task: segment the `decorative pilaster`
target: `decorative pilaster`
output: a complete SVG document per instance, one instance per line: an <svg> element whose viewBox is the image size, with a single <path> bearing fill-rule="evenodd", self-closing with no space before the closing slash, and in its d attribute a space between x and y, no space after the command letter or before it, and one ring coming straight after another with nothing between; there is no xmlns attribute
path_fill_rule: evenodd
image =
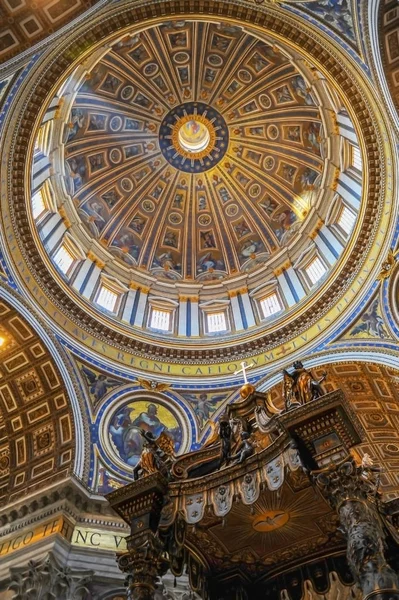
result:
<svg viewBox="0 0 399 600"><path fill-rule="evenodd" d="M133 283L131 283L129 287L129 291L128 291L125 304L123 310L122 316L122 320L130 324L133 324L135 315L135 310L137 306L139 292L138 290L138 286Z"/></svg>
<svg viewBox="0 0 399 600"><path fill-rule="evenodd" d="M244 326L239 304L238 300L238 296L239 292L234 290L229 290L229 295L235 328L236 331L244 330Z"/></svg>
<svg viewBox="0 0 399 600"><path fill-rule="evenodd" d="M187 316L187 303L189 299L185 296L179 296L179 301L178 324L178 335L181 337L188 335L188 329Z"/></svg>
<svg viewBox="0 0 399 600"><path fill-rule="evenodd" d="M336 190L345 201L357 212L360 207L362 188L361 184L352 177L345 173L341 173L338 181Z"/></svg>
<svg viewBox="0 0 399 600"><path fill-rule="evenodd" d="M290 263L286 263L284 267L275 271L275 274L278 280L282 292L289 307L293 306L306 296L305 290L296 272Z"/></svg>
<svg viewBox="0 0 399 600"><path fill-rule="evenodd" d="M345 461L319 472L313 472L312 476L314 481L332 507L337 510L339 516L341 528L347 539L347 559L353 574L362 590L364 600L399 600L399 583L398 576L388 564L385 557L385 535L382 517L379 511L378 486L378 477L375 469L367 466L357 466L353 458L349 456Z"/></svg>
<svg viewBox="0 0 399 600"><path fill-rule="evenodd" d="M54 213L45 223L42 227L40 233L41 238L43 243L46 247L49 252L51 252L59 241L63 236L66 230L66 228L63 222L62 218L58 213Z"/></svg>
<svg viewBox="0 0 399 600"><path fill-rule="evenodd" d="M198 296L191 296L189 300L190 305L189 312L190 332L190 336L197 337L199 336L199 300Z"/></svg>
<svg viewBox="0 0 399 600"><path fill-rule="evenodd" d="M137 292L138 295L139 293L137 307L134 317L133 323L137 327L143 328L145 311L149 294L150 288L144 286L140 286Z"/></svg>
<svg viewBox="0 0 399 600"><path fill-rule="evenodd" d="M99 279L102 271L105 265L101 260L97 258L95 254L89 251L87 258L92 261L92 265L88 273L80 290L80 292L85 298L90 299L96 286Z"/></svg>

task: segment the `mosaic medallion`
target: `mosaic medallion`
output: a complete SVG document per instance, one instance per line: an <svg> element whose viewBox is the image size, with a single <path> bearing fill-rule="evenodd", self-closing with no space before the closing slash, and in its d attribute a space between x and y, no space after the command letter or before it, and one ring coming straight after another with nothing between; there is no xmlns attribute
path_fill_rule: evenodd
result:
<svg viewBox="0 0 399 600"><path fill-rule="evenodd" d="M228 146L228 129L222 116L213 108L203 103L195 102L188 102L172 109L165 117L160 127L159 140L161 151L170 164L182 171L191 173L204 172L215 166L223 158Z"/></svg>
<svg viewBox="0 0 399 600"><path fill-rule="evenodd" d="M177 453L182 443L182 424L172 410L155 401L132 400L121 407L112 416L107 428L109 443L105 445L109 448L111 458L120 460L124 465L135 466L140 458L143 442L142 430L149 432L157 439L163 432L173 440L175 452Z"/></svg>

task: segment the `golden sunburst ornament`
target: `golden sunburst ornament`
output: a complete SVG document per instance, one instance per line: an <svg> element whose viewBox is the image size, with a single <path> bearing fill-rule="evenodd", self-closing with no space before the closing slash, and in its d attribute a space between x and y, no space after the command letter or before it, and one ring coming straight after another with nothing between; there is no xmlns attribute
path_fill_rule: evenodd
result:
<svg viewBox="0 0 399 600"><path fill-rule="evenodd" d="M250 506L239 503L233 505L232 510L226 515L224 523L219 523L209 529L210 536L215 536L231 553L243 552L245 548L251 547L252 551L259 557L272 556L274 552L287 548L307 538L316 538L321 535L323 529L320 525L331 511L325 503L315 495L313 489L307 489L295 492L285 483L278 494L274 491L265 490L260 496L258 500ZM312 519L309 518L309 510L312 510Z"/></svg>

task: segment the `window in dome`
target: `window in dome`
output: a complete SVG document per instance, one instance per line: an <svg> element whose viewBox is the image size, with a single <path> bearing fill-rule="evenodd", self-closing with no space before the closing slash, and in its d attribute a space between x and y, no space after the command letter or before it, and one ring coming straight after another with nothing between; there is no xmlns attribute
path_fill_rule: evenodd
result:
<svg viewBox="0 0 399 600"><path fill-rule="evenodd" d="M338 217L337 224L347 235L352 231L354 224L356 220L356 214L345 205L343 205L341 209Z"/></svg>
<svg viewBox="0 0 399 600"><path fill-rule="evenodd" d="M277 294L273 292L260 300L260 304L264 318L270 317L272 315L278 312L283 308L281 304L280 300Z"/></svg>
<svg viewBox="0 0 399 600"><path fill-rule="evenodd" d="M95 301L99 306L111 312L115 312L119 295L104 285L101 285L97 297Z"/></svg>
<svg viewBox="0 0 399 600"><path fill-rule="evenodd" d="M153 308L151 312L150 325L151 328L163 331L170 331L171 317L171 312L169 311Z"/></svg>
<svg viewBox="0 0 399 600"><path fill-rule="evenodd" d="M319 257L315 257L308 265L305 270L310 280L313 285L319 281L327 271L326 267L323 263Z"/></svg>
<svg viewBox="0 0 399 600"><path fill-rule="evenodd" d="M41 188L34 194L33 195L31 200L32 204L32 213L33 217L35 220L39 218L47 208L44 200L42 188Z"/></svg>
<svg viewBox="0 0 399 600"><path fill-rule="evenodd" d="M207 313L207 328L209 333L215 333L227 331L226 315L225 312L219 312L215 313Z"/></svg>
<svg viewBox="0 0 399 600"><path fill-rule="evenodd" d="M60 270L63 274L67 275L71 268L75 260L75 258L65 246L61 245L56 251L52 258L55 264Z"/></svg>
<svg viewBox="0 0 399 600"><path fill-rule="evenodd" d="M49 121L42 125L39 130L37 136L35 140L34 150L35 158L37 158L39 154L43 156L48 155L49 147L50 137L52 130L52 123L53 122Z"/></svg>
<svg viewBox="0 0 399 600"><path fill-rule="evenodd" d="M362 160L360 148L356 146L351 146L351 166L361 172L362 170Z"/></svg>

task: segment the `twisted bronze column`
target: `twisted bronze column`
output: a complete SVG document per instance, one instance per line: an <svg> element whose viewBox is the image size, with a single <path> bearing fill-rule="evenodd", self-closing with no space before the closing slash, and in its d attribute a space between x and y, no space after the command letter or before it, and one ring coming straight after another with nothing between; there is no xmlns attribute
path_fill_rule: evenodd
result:
<svg viewBox="0 0 399 600"><path fill-rule="evenodd" d="M127 596L129 600L153 600L159 578L166 573L169 566L169 557L164 545L158 534L158 527L168 485L167 481L161 473L154 473L129 485L119 489L107 495L108 500L112 506L130 526L130 534L127 540L127 552L118 555L118 564L120 568L126 575Z"/></svg>
<svg viewBox="0 0 399 600"><path fill-rule="evenodd" d="M339 465L332 465L326 469L312 473L313 480L321 491L328 502L338 513L342 530L347 540L347 560L354 576L363 593L363 600L399 600L399 583L398 576L388 564L385 557L386 544L385 539L384 522L379 510L378 485L378 478L374 470L363 466L357 466L353 458L350 457Z"/></svg>
<svg viewBox="0 0 399 600"><path fill-rule="evenodd" d="M128 600L153 600L159 577L165 574L169 566L168 556L164 551L163 546L159 539L153 534L147 533L140 539L129 536L127 540L128 552L123 554L118 557L118 564L120 569L127 574L126 583Z"/></svg>

